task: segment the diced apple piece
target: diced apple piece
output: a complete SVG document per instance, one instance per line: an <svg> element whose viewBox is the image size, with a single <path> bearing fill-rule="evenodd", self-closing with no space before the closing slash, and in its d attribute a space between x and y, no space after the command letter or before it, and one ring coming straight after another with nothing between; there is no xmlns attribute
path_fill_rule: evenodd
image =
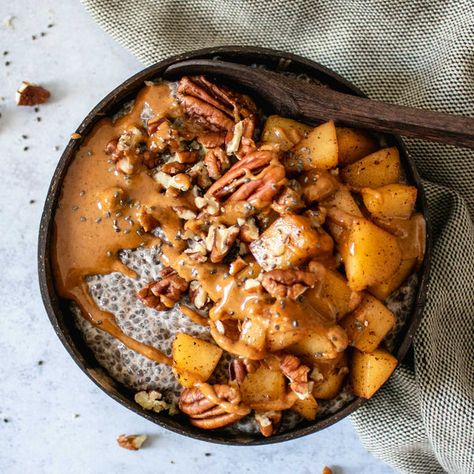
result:
<svg viewBox="0 0 474 474"><path fill-rule="evenodd" d="M304 124L291 119L276 115L272 115L266 120L262 134L262 142L267 143L278 144L281 151L287 151L307 136L313 127Z"/></svg>
<svg viewBox="0 0 474 474"><path fill-rule="evenodd" d="M211 343L184 333L178 333L173 342L172 353L174 364L174 368L177 374L179 382L186 387L192 387L194 383L208 380L218 363L223 353L222 349Z"/></svg>
<svg viewBox="0 0 474 474"><path fill-rule="evenodd" d="M306 171L313 168L320 169L330 169L338 166L338 147L337 142L336 129L333 121L329 121L315 128L291 150L290 156L285 163L285 167L290 171Z"/></svg>
<svg viewBox="0 0 474 474"><path fill-rule="evenodd" d="M291 267L300 265L311 258L319 255L332 254L333 242L331 237L323 231L313 229L308 218L298 215L288 214L279 218L268 228L263 233L260 238L254 241L250 245L250 249L258 264L266 271L276 269L286 269Z"/></svg>
<svg viewBox="0 0 474 474"><path fill-rule="evenodd" d="M409 220L393 218L391 219L375 219L375 221L379 226L398 237L398 242L402 253L403 259L408 259L415 258L417 263L421 263L424 257L426 242L426 223L422 213L416 213Z"/></svg>
<svg viewBox="0 0 474 474"><path fill-rule="evenodd" d="M365 398L371 398L388 379L398 365L397 359L384 349L380 348L370 353L364 353L355 349L352 356L351 367L351 379L354 395Z"/></svg>
<svg viewBox="0 0 474 474"><path fill-rule="evenodd" d="M304 357L309 360L313 361L319 359L333 359L337 357L338 353L335 347L325 333L317 331L313 331L303 337L295 344L288 349L293 354Z"/></svg>
<svg viewBox="0 0 474 474"><path fill-rule="evenodd" d="M365 187L376 188L386 185L399 182L400 176L400 161L398 149L394 147L382 149L371 154L352 164L348 165L341 169L341 176L344 182L354 187L361 188Z"/></svg>
<svg viewBox="0 0 474 474"><path fill-rule="evenodd" d="M312 394L316 399L327 400L335 398L340 392L349 371L347 357L345 352L339 355L336 359L330 360L321 360L316 363L312 372L310 372L310 379L314 381L314 384Z"/></svg>
<svg viewBox="0 0 474 474"><path fill-rule="evenodd" d="M337 321L356 307L360 301L360 294L350 289L347 280L339 273L328 269L324 269L323 276L319 285L309 289L304 293L305 301L319 313L326 317L327 319Z"/></svg>
<svg viewBox="0 0 474 474"><path fill-rule="evenodd" d="M361 193L365 206L372 216L382 218L399 218L406 219L410 218L415 206L417 194L416 187L403 184L390 184L375 189L367 188L362 188Z"/></svg>
<svg viewBox="0 0 474 474"><path fill-rule="evenodd" d="M365 294L361 304L352 313L348 315L341 321L341 325L346 331L352 345L363 352L373 352L396 323L396 316L381 302L372 296Z"/></svg>
<svg viewBox="0 0 474 474"><path fill-rule="evenodd" d="M360 291L369 286L387 281L398 271L401 263L401 252L398 243L397 238L385 231L366 219L358 218L349 230L347 237L347 241L344 247L343 256L346 273L349 283L349 287L355 291Z"/></svg>
<svg viewBox="0 0 474 474"><path fill-rule="evenodd" d="M286 385L285 378L281 370L269 367L263 363L255 372L247 374L245 378L240 385L240 390L242 398L242 402L247 405L256 410L265 409L270 403L284 400L286 395Z"/></svg>
<svg viewBox="0 0 474 474"><path fill-rule="evenodd" d="M342 127L336 127L336 132L338 144L339 156L339 164L343 165L350 164L376 151L379 147L377 141L366 132L362 130Z"/></svg>
<svg viewBox="0 0 474 474"><path fill-rule="evenodd" d="M381 283L368 287L368 291L378 299L383 301L387 299L394 291L398 289L401 285L412 272L416 264L416 258L410 258L412 259L402 260L401 264L398 270L387 282Z"/></svg>
<svg viewBox="0 0 474 474"><path fill-rule="evenodd" d="M317 414L318 408L318 404L313 395L311 395L304 399L297 399L293 405L291 409L295 411L306 419L311 421L315 420Z"/></svg>
<svg viewBox="0 0 474 474"><path fill-rule="evenodd" d="M354 216L358 216L362 217L362 213L360 209L347 186L341 185L337 191L333 194L331 198L325 200L322 204L326 207L335 207Z"/></svg>

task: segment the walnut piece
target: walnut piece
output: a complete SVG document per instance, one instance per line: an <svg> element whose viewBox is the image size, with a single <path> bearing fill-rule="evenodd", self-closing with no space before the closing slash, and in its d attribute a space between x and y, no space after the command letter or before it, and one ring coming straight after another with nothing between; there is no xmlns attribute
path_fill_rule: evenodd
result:
<svg viewBox="0 0 474 474"><path fill-rule="evenodd" d="M295 300L309 288L314 287L318 280L318 276L314 273L297 270L287 269L289 270L273 270L263 273L262 281L262 285L273 297L288 298Z"/></svg>
<svg viewBox="0 0 474 474"><path fill-rule="evenodd" d="M147 435L128 435L122 434L117 437L117 442L121 448L135 451L139 450L147 438Z"/></svg>
<svg viewBox="0 0 474 474"><path fill-rule="evenodd" d="M280 361L280 367L283 373L290 381L290 387L300 399L305 399L312 393L313 383L308 381L308 373L310 372L310 368L302 364L298 357L290 354L285 354Z"/></svg>
<svg viewBox="0 0 474 474"><path fill-rule="evenodd" d="M178 302L182 295L188 288L188 283L182 278L170 267L165 267L160 273L160 280L151 282L143 288L137 293L137 296L144 305L155 309L161 311L171 308Z"/></svg>
<svg viewBox="0 0 474 474"><path fill-rule="evenodd" d="M267 412L255 412L255 419L259 427L261 434L265 437L269 437L277 433L281 423L282 415L281 411L269 411Z"/></svg>
<svg viewBox="0 0 474 474"><path fill-rule="evenodd" d="M47 101L50 96L50 92L41 86L32 84L26 81L23 81L16 93L16 101L17 105L22 106L35 106L43 103Z"/></svg>
<svg viewBox="0 0 474 474"><path fill-rule="evenodd" d="M190 416L190 422L195 426L204 429L215 429L223 427L233 423L239 420L245 415L238 413L226 412L221 405L217 405L211 401L203 394L197 386L185 389L182 393L179 400L179 407L182 412ZM227 402L237 407L240 403L241 399L240 394L237 388L221 384L217 384L213 386L215 393L220 400Z"/></svg>

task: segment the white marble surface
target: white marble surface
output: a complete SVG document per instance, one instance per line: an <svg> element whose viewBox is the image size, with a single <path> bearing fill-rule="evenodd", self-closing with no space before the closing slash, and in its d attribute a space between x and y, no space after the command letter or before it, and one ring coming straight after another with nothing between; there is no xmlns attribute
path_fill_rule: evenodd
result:
<svg viewBox="0 0 474 474"><path fill-rule="evenodd" d="M361 445L349 422L345 420L321 433L281 445L246 448L223 447L187 439L161 429L124 408L105 395L76 367L52 330L41 303L36 272L36 242L41 210L50 180L63 146L84 115L109 91L141 67L137 60L98 28L76 0L17 0L13 2L0 0L0 21L13 15L13 29L0 23L0 159L3 177L0 186L0 358L0 473L13 473L192 473L204 471L209 473L248 472L273 473L320 473L325 464L336 468L334 472L348 474L387 474L394 471L372 457ZM32 109L16 107L14 103L15 90L23 79L43 83L52 93L54 98L37 113ZM125 451L117 446L115 438L120 433L146 433L150 437L145 448L138 452Z"/></svg>

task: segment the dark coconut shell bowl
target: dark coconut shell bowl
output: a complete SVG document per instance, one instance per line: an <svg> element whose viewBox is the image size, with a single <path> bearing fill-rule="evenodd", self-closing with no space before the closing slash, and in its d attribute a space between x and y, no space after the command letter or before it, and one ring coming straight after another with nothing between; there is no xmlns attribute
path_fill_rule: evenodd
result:
<svg viewBox="0 0 474 474"><path fill-rule="evenodd" d="M52 325L70 355L89 378L111 397L126 407L160 426L186 436L210 442L232 445L255 445L276 443L301 437L321 430L335 423L358 409L366 401L361 398L354 398L334 413L310 422L302 422L290 431L267 438L256 435L242 434L238 435L220 431L204 431L193 427L184 416L170 416L165 413L157 413L146 411L134 401L134 392L110 377L108 373L100 366L75 324L69 302L59 298L54 285L50 253L55 210L58 202L64 177L80 146L80 140L71 140L64 151L52 179L44 207L39 234L38 265L40 287L45 307ZM146 81L159 79L168 66L183 60L194 59L216 59L248 65L258 65L274 71L291 74L315 80L341 92L364 96L358 88L328 69L310 60L291 54L269 49L246 47L221 47L194 51L172 57L147 68L130 78L114 90L96 105L79 126L77 132L85 137L102 117L111 116L121 108L124 103L134 98ZM398 147L407 182L416 186L418 190L417 211L423 213L427 226L426 254L423 263L418 271L418 285L415 292L415 299L410 317L397 335L394 354L400 362L407 354L422 316L430 263L431 235L425 194L413 160L408 154L402 141L398 136L384 135L383 139L389 146L394 145ZM271 113L271 104L262 105L265 112Z"/></svg>

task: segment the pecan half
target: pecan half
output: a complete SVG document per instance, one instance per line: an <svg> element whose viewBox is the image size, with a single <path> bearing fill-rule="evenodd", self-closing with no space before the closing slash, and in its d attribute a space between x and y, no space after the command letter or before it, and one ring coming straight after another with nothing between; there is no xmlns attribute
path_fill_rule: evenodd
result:
<svg viewBox="0 0 474 474"><path fill-rule="evenodd" d="M189 77L185 76L179 82L177 90L177 97L181 102L187 114L195 119L196 121L205 125L212 131L227 130L231 130L235 123L248 116L255 110L255 106L248 97L232 91L222 86L213 83L202 76Z"/></svg>
<svg viewBox="0 0 474 474"><path fill-rule="evenodd" d="M247 155L247 156L233 165L230 170L226 173L208 189L206 194L214 196L217 200L233 202L248 200L250 201L258 199L270 203L272 199L278 192L285 177L285 170L278 160L278 155L269 151L257 151Z"/></svg>
<svg viewBox="0 0 474 474"><path fill-rule="evenodd" d="M214 429L224 427L241 419L244 415L239 413L227 412L222 405L216 404L209 400L201 391L198 386L183 390L179 400L179 407L182 412L190 416L190 421L193 425L203 429ZM212 387L217 397L224 402L228 402L236 407L240 404L241 399L240 394L237 388L226 385L217 384Z"/></svg>
<svg viewBox="0 0 474 474"><path fill-rule="evenodd" d="M219 179L222 175L230 166L230 162L226 154L222 148L212 148L207 151L204 158L204 162L206 166L208 171L209 177L215 180Z"/></svg>
<svg viewBox="0 0 474 474"><path fill-rule="evenodd" d="M262 286L274 297L297 299L301 295L309 288L314 287L318 280L317 274L298 270L290 270L273 270L263 273L262 282Z"/></svg>
<svg viewBox="0 0 474 474"><path fill-rule="evenodd" d="M311 395L313 383L308 381L308 374L310 371L309 367L302 364L298 357L290 354L285 354L280 361L280 367L283 373L290 381L290 387L300 399L304 399Z"/></svg>
<svg viewBox="0 0 474 474"><path fill-rule="evenodd" d="M269 437L277 433L281 423L282 415L282 411L270 411L266 412L255 412L255 419L259 427L261 434L265 437Z"/></svg>
<svg viewBox="0 0 474 474"><path fill-rule="evenodd" d="M145 305L153 308L157 310L162 311L173 307L176 302L178 302L182 295L188 288L188 283L182 278L170 267L165 267L160 273L160 280L154 281L148 284L137 293L137 298Z"/></svg>
<svg viewBox="0 0 474 474"><path fill-rule="evenodd" d="M33 106L41 104L47 101L50 96L50 92L41 86L32 84L26 81L23 81L16 93L16 101L17 105L22 106Z"/></svg>

